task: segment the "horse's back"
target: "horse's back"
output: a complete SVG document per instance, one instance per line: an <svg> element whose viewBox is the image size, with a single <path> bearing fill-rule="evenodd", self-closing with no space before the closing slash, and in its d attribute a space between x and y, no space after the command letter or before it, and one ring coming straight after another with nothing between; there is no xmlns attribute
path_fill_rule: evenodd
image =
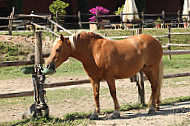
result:
<svg viewBox="0 0 190 126"><path fill-rule="evenodd" d="M151 36L146 34L143 34L139 35L141 46L140 48L142 49L142 52L145 64L149 64L151 65L155 64L159 64L159 60L160 61L163 54L163 50L161 45L158 40L157 40Z"/></svg>
<svg viewBox="0 0 190 126"><path fill-rule="evenodd" d="M117 78L127 78L132 76L138 72L140 70L141 70L144 64L150 65L155 64L160 61L160 59L162 55L162 49L160 43L154 38L148 35L144 34L140 34L140 35L133 36L127 39L115 41L104 39L96 43L97 48L94 51L94 58L97 65L100 68L106 73L108 73L112 74Z"/></svg>

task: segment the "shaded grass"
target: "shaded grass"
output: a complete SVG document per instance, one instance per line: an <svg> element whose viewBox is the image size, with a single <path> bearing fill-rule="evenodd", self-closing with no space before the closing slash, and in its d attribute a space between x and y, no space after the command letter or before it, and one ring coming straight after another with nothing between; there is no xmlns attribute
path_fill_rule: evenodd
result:
<svg viewBox="0 0 190 126"><path fill-rule="evenodd" d="M66 126L75 125L84 125L84 126L89 124L89 123L93 124L94 122L89 120L88 118L89 118L92 112L77 112L73 113L69 113L64 115L63 118L50 117L48 118L34 118L22 120L10 122L4 122L0 123L0 125L4 125L21 126L49 126L53 125L58 126L62 125ZM175 98L177 97L171 98L170 98L163 100L161 105L171 105L177 102L190 101L190 96L186 96L188 97L181 97ZM138 103L133 104L131 103L124 105L121 106L121 111L127 111L137 109L144 109L148 107L147 105L143 105ZM173 126L185 126L185 125L190 123L190 120L187 120L183 122L183 123L175 125L170 125ZM110 110L103 110L102 109L101 114L108 114L113 112L113 109L108 109Z"/></svg>
<svg viewBox="0 0 190 126"><path fill-rule="evenodd" d="M6 122L0 123L0 125L5 126L70 126L79 125L79 124L84 126L88 126L87 125L89 122L89 120L85 119L81 119L69 120L62 118L64 119L52 117L47 118L39 117L40 118L36 118L26 119L18 121L10 122ZM76 116L78 115L77 113Z"/></svg>

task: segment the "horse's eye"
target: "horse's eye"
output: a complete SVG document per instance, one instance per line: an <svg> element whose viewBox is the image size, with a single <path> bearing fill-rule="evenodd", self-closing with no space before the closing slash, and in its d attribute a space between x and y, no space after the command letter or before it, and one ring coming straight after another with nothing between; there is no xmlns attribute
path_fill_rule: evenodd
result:
<svg viewBox="0 0 190 126"><path fill-rule="evenodd" d="M56 52L59 52L59 49L56 49Z"/></svg>

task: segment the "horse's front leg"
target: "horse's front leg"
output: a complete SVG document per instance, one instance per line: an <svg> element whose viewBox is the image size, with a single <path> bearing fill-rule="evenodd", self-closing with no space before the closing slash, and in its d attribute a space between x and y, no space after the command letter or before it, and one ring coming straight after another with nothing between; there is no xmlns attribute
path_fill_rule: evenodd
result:
<svg viewBox="0 0 190 126"><path fill-rule="evenodd" d="M99 97L100 82L101 81L97 80L90 78L91 83L93 88L94 96L95 104L95 108L94 112L90 117L91 120L95 120L98 119L98 115L100 112Z"/></svg>
<svg viewBox="0 0 190 126"><path fill-rule="evenodd" d="M112 97L114 103L115 111L113 113L112 118L119 118L120 116L120 110L119 112L120 107L116 96L116 91L115 82L115 78L111 77L109 77L106 79L109 87L110 93Z"/></svg>

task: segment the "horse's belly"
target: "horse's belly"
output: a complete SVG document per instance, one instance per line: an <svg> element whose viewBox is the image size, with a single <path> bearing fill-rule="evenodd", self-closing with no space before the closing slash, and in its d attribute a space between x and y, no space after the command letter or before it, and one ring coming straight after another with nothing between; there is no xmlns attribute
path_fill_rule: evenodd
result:
<svg viewBox="0 0 190 126"><path fill-rule="evenodd" d="M142 69L137 69L139 70L131 70L133 71L127 70L126 71L124 70L119 71L115 74L115 78L120 79L129 78L133 76Z"/></svg>
<svg viewBox="0 0 190 126"><path fill-rule="evenodd" d="M133 76L142 69L143 65L142 60L138 61L140 62L130 63L128 63L124 65L118 65L115 69L115 78L119 79L128 78Z"/></svg>

